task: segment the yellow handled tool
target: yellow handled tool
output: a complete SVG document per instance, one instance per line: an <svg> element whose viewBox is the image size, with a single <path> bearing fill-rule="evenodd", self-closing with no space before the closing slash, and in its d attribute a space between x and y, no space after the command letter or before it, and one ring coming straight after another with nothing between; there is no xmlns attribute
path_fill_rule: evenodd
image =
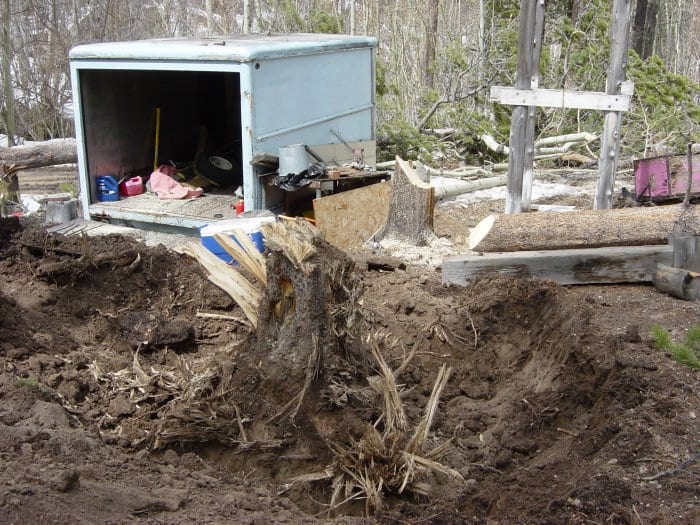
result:
<svg viewBox="0 0 700 525"><path fill-rule="evenodd" d="M155 139L155 143L154 162L153 171L156 171L158 167L158 159L159 143L160 121L160 114L161 108L157 106L156 111L156 116Z"/></svg>

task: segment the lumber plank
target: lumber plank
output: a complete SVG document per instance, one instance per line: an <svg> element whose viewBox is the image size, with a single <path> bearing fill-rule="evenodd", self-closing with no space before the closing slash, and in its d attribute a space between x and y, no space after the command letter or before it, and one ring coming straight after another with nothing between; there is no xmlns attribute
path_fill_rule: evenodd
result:
<svg viewBox="0 0 700 525"><path fill-rule="evenodd" d="M542 88L530 89L521 89L498 86L492 86L490 92L490 101L506 105L529 106L576 109L584 109L602 111L629 111L631 96L619 94L611 95L605 93L585 91L569 91L562 89L546 89Z"/></svg>
<svg viewBox="0 0 700 525"><path fill-rule="evenodd" d="M609 246L632 246L664 244L677 226L681 224L685 230L700 232L700 206L685 208L681 206L658 206L607 210L583 210L557 214L496 214L488 216L470 231L468 247L472 250L482 252L505 252L604 247Z"/></svg>
<svg viewBox="0 0 700 525"><path fill-rule="evenodd" d="M672 259L672 247L667 245L657 246L634 246L538 251L495 253L479 255L454 255L444 257L442 263L442 282L463 285L482 277L497 275L507 275L515 277L549 279L561 284L595 284L651 281L657 263L669 264Z"/></svg>
<svg viewBox="0 0 700 525"><path fill-rule="evenodd" d="M313 206L316 225L322 233L327 242L345 251L354 251L358 249L385 224L388 212L391 186L391 182L383 182L351 190L313 200Z"/></svg>

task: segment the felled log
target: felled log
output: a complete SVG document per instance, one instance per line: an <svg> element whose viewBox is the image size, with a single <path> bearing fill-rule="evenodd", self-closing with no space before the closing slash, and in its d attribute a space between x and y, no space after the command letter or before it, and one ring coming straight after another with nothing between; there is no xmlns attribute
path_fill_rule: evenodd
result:
<svg viewBox="0 0 700 525"><path fill-rule="evenodd" d="M77 151L75 139L54 139L34 145L18 146L7 148L0 148L0 180L6 180L8 184L5 197L10 200L19 201L19 183L17 172L23 169L73 163L77 163Z"/></svg>
<svg viewBox="0 0 700 525"><path fill-rule="evenodd" d="M401 239L417 245L425 245L433 236L433 221L435 198L435 189L428 183L421 180L407 162L397 157L395 174L392 178L391 196L387 221L384 227L377 237L379 240L391 237Z"/></svg>
<svg viewBox="0 0 700 525"><path fill-rule="evenodd" d="M35 144L19 146L8 148L0 148L0 164L5 172L15 172L21 169L33 168L50 166L62 164L69 164L77 162L77 149L75 139L55 139Z"/></svg>
<svg viewBox="0 0 700 525"><path fill-rule="evenodd" d="M440 185L435 185L435 200L438 200L471 192L506 185L507 181L507 176L498 176L494 177L490 177L469 181L446 179Z"/></svg>
<svg viewBox="0 0 700 525"><path fill-rule="evenodd" d="M681 223L700 233L700 211L698 206L692 206L686 209L678 206L660 206L649 208L631 208L607 210L588 210L554 214L496 214L488 216L470 231L468 246L471 250L481 252L503 252L623 246L657 245L666 243L676 224Z"/></svg>
<svg viewBox="0 0 700 525"><path fill-rule="evenodd" d="M658 264L653 275L653 284L659 290L679 299L690 300L700 300L700 273L692 272L681 268L677 268L663 264Z"/></svg>

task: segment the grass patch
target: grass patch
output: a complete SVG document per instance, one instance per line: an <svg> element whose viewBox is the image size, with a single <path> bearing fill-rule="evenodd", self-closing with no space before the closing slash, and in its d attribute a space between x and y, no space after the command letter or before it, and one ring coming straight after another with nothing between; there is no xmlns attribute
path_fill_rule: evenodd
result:
<svg viewBox="0 0 700 525"><path fill-rule="evenodd" d="M68 182L61 182L58 186L58 191L62 193L69 193L73 199L78 195L78 187L74 183Z"/></svg>
<svg viewBox="0 0 700 525"><path fill-rule="evenodd" d="M694 326L689 329L686 335L684 342L679 343L673 342L669 331L655 324L651 329L652 345L658 350L666 351L670 352L673 359L677 362L694 369L700 369L700 326Z"/></svg>
<svg viewBox="0 0 700 525"><path fill-rule="evenodd" d="M17 385L21 386L22 387L35 389L39 387L39 383L37 379L30 377L26 378L19 378L17 381Z"/></svg>

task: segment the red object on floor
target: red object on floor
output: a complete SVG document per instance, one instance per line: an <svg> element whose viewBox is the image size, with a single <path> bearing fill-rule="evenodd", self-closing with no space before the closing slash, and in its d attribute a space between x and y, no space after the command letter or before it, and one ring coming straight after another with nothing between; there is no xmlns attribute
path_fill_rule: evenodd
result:
<svg viewBox="0 0 700 525"><path fill-rule="evenodd" d="M128 197L141 194L144 192L144 187L142 178L137 176L126 180L119 184L119 191L122 196Z"/></svg>
<svg viewBox="0 0 700 525"><path fill-rule="evenodd" d="M242 214L244 211L244 201L242 200L240 200L236 203L235 210L237 216Z"/></svg>

